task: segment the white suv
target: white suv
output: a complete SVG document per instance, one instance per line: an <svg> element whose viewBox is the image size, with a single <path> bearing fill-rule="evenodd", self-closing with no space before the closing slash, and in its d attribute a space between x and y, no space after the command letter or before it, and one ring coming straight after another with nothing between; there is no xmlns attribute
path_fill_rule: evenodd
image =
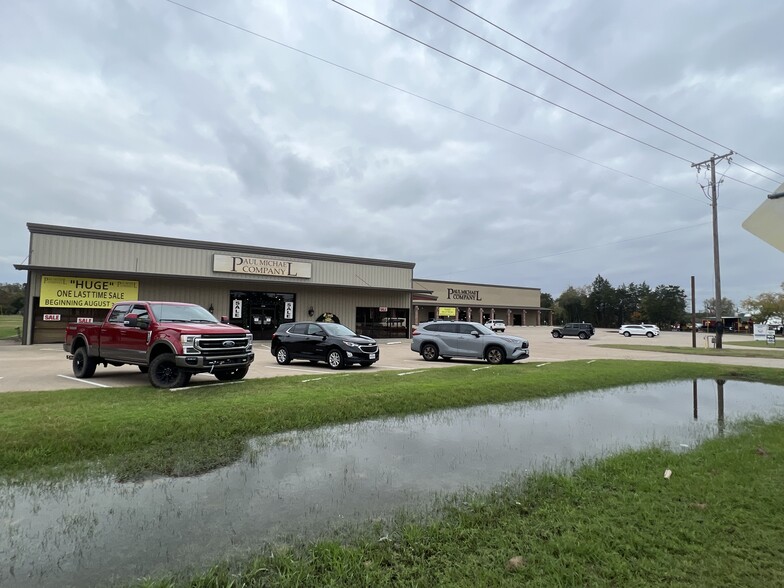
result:
<svg viewBox="0 0 784 588"><path fill-rule="evenodd" d="M629 325L622 325L619 329L618 333L626 337L629 337L633 335L643 335L651 338L659 334L659 329L653 325L635 324L631 324Z"/></svg>
<svg viewBox="0 0 784 588"><path fill-rule="evenodd" d="M497 319L491 319L484 323L484 326L490 329L495 332L504 332L506 327L504 321Z"/></svg>

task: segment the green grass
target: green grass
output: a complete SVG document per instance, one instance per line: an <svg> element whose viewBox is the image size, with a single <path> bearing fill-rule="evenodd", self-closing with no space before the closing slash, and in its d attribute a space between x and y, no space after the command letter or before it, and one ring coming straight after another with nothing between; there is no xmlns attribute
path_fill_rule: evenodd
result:
<svg viewBox="0 0 784 588"><path fill-rule="evenodd" d="M251 380L232 385L179 391L160 390L144 387L0 394L0 478L45 478L87 473L100 462L102 470L123 480L159 475L192 475L236 461L249 438L265 434L392 415L419 413L437 409L547 397L592 389L676 379L707 378L742 379L784 385L784 370L748 367L641 361L602 360L593 362L577 361L548 364L538 369L534 363L509 365L476 371L466 366L428 370L402 377L393 372L329 374L317 381L303 383L301 376Z"/></svg>
<svg viewBox="0 0 784 588"><path fill-rule="evenodd" d="M784 349L784 339L781 335L777 335L776 338L775 344L771 345L764 341L754 341L732 342L731 345L747 346L748 347L765 348L770 349L775 348Z"/></svg>
<svg viewBox="0 0 784 588"><path fill-rule="evenodd" d="M457 497L443 507L438 518L396 525L372 536L365 532L345 542L323 541L294 548L280 548L239 565L219 564L198 577L144 581L147 588L234 586L358 587L411 586L650 586L745 587L784 586L784 422L765 425L751 422L741 435L711 440L690 452L675 454L657 448L622 454L579 469L572 475L545 473L480 494ZM666 468L673 472L669 481L662 476Z"/></svg>
<svg viewBox="0 0 784 588"><path fill-rule="evenodd" d="M0 339L16 338L18 335L17 329L21 329L22 325L22 315L0 315Z"/></svg>
<svg viewBox="0 0 784 588"><path fill-rule="evenodd" d="M769 346L769 349L738 349L725 346L721 349L698 347L694 348L690 347L675 346L622 344L597 344L596 347L653 352L711 356L734 357L762 358L771 359L784 359L784 351L778 351ZM739 343L742 345L748 343Z"/></svg>

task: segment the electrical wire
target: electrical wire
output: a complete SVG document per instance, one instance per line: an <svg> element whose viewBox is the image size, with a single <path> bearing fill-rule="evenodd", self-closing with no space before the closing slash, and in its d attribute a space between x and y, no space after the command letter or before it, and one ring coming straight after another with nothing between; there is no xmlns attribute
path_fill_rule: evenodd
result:
<svg viewBox="0 0 784 588"><path fill-rule="evenodd" d="M660 189L701 203L702 200L689 195L617 169L539 140L504 126L460 110L358 71L295 47L241 26L204 12L173 0L163 0L166 2L204 17L300 54L323 63L415 98L426 102L443 109L466 117L553 150L569 156Z"/></svg>
<svg viewBox="0 0 784 588"><path fill-rule="evenodd" d="M456 0L448 0L453 4L489 25L497 29L543 55L562 65L572 71L622 98L676 126L729 151L733 151L737 155L758 166L784 178L784 174L762 164L730 148L725 145L679 123L672 119L667 117L607 85L534 45L468 8Z"/></svg>
<svg viewBox="0 0 784 588"><path fill-rule="evenodd" d="M446 57L464 65L500 82L584 120L638 143L687 163L692 162L688 159L647 142L575 111L524 88L518 85L453 55L366 14L337 0L330 0L334 3L354 13L432 50Z"/></svg>

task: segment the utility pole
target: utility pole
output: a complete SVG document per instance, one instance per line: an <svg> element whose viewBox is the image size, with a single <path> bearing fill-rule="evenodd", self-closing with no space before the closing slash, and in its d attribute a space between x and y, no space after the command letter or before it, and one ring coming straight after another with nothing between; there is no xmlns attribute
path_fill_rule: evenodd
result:
<svg viewBox="0 0 784 588"><path fill-rule="evenodd" d="M711 181L710 179L713 237L714 267L715 293L716 337L716 349L722 349L722 338L723 324L721 316L721 286L719 252L717 203L718 193L715 170L716 163L724 159L728 159L735 153L731 151L721 156L714 155L709 159L699 163L691 164L699 171L702 166L708 165L710 169ZM719 323L722 323L722 329L718 327Z"/></svg>

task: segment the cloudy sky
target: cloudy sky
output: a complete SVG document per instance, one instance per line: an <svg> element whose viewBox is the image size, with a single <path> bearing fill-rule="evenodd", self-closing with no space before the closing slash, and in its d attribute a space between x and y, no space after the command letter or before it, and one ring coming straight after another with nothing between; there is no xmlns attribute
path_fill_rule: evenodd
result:
<svg viewBox="0 0 784 588"><path fill-rule="evenodd" d="M443 52L436 51L329 0L181 1L203 15L165 0L42 0L0 2L0 283L25 281L11 265L25 261L28 248L27 222L33 222L415 262L417 278L539 287L557 297L567 286L588 286L599 273L616 286L628 282L688 286L690 275L696 276L698 309L713 292L711 209L700 185L708 180L689 165L732 150L744 155L720 164L719 223L723 295L736 301L780 288L784 254L742 229L741 224L784 179L784 62L780 42L784 2L630 2L417 0L455 25L407 0L340 0L357 10ZM646 110L543 55L537 48L683 127ZM633 115L636 119L530 66L526 61Z"/></svg>

